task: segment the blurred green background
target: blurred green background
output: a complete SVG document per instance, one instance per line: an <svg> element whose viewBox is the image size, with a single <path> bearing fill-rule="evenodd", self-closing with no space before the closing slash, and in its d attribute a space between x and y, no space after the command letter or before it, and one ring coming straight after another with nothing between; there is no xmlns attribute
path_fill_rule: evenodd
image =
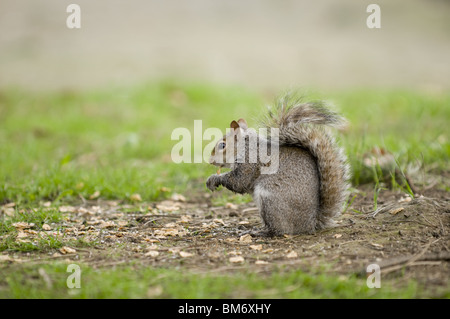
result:
<svg viewBox="0 0 450 319"><path fill-rule="evenodd" d="M174 164L171 158L172 147L179 141L171 141L172 130L178 127L187 127L192 133L191 140L193 145L194 120L202 119L203 129L216 126L224 132L231 119L245 117L252 126L267 103L272 101L255 91L239 87L215 86L200 84L177 84L173 82L159 82L128 88L88 92L27 93L19 90L4 91L0 96L1 115L0 122L0 202L36 203L40 201L79 200L79 195L87 198L99 191L102 198L128 200L132 194L140 194L144 201L161 199L173 192L206 191L204 181L216 168L207 164ZM431 95L399 90L372 91L367 89L309 94L313 98L326 98L335 102L351 123L348 130L340 134L341 143L346 148L353 171L353 185L374 181L371 170L363 165L364 158L375 147L380 147L394 154L403 170L409 163L436 174L447 169L450 151L448 120L450 116L450 94ZM203 140L203 147L210 142Z"/></svg>

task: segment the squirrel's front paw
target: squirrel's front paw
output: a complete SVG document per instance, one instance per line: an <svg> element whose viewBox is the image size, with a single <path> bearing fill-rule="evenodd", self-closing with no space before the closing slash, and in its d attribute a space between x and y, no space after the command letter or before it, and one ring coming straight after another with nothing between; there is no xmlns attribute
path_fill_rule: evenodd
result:
<svg viewBox="0 0 450 319"><path fill-rule="evenodd" d="M207 179L206 184L207 188L212 191L216 190L216 188L220 185L219 176L217 175L212 175Z"/></svg>

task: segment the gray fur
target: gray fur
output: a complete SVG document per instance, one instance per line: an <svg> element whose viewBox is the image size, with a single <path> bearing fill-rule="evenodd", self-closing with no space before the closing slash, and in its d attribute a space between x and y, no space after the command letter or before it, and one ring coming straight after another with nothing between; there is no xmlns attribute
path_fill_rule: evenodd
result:
<svg viewBox="0 0 450 319"><path fill-rule="evenodd" d="M333 224L332 218L339 215L347 195L349 170L343 150L338 147L333 137L326 126L341 127L347 122L342 117L326 108L324 102L303 103L285 96L280 100L275 109L270 111L264 122L266 128L279 127L279 154L271 154L274 160L278 160L278 171L273 174L261 174L262 164L258 161L252 164L248 160L248 155L244 162L221 165L232 168L230 172L209 177L206 184L211 191L221 185L234 192L242 194L247 193L251 194L258 207L264 226L263 233L267 235L298 234L310 234ZM255 150L245 137L254 136L255 132L247 129L245 121L239 121L240 128L236 129L235 133L225 137L229 140L243 137L246 155ZM257 148L263 143L273 142L274 137L257 136L258 141ZM223 154L219 152L211 156L210 163L217 165L215 159ZM235 145L234 149L224 149L228 156L230 152L238 153Z"/></svg>

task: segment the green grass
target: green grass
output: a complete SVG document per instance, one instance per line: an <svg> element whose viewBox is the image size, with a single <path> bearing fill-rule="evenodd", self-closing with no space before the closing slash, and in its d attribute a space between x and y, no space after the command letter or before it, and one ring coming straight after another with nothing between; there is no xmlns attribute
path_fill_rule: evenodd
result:
<svg viewBox="0 0 450 319"><path fill-rule="evenodd" d="M0 298L412 298L418 296L419 288L414 282L403 288L393 288L389 282L383 283L379 289L369 289L366 284L366 280L351 276L326 275L321 271L304 272L300 270L288 271L279 270L267 275L258 274L250 271L231 274L201 274L190 272L181 272L175 269L157 269L133 264L112 269L97 269L81 264L80 288L69 289L66 284L68 276L73 273L67 271L68 264L60 263L41 265L14 265L14 272L8 271L0 277ZM44 280L43 271L50 280Z"/></svg>
<svg viewBox="0 0 450 319"><path fill-rule="evenodd" d="M197 178L204 178L216 170L206 164L173 164L170 156L172 147L178 142L171 140L172 129L179 127L193 128L194 119L202 119L204 127L219 127L224 129L225 122L224 109L230 117L250 115L253 107L261 104L261 97L238 88L217 88L200 85L180 86L168 83L162 83L135 88L89 93L63 92L59 93L35 94L12 90L0 92L0 202L35 203L41 200L66 200L81 195L87 198L96 191L100 191L102 198L114 198L127 199L132 193L139 193L144 200L154 200L165 196L160 187L166 187L181 192L191 187L202 188L204 183L198 183Z"/></svg>
<svg viewBox="0 0 450 319"><path fill-rule="evenodd" d="M216 127L224 131L231 120L243 117L249 119L250 125L254 125L266 105L271 103L274 97L265 98L259 93L234 87L216 87L200 84L183 85L170 82L162 82L131 88L120 88L96 92L29 93L17 90L6 90L0 93L0 202L37 203L42 200L63 201L78 199L79 195L87 198L96 191L100 191L100 197L126 199L132 194L139 193L144 200L154 200L165 197L168 193L160 191L163 186L182 193L188 189L206 190L203 181L216 170L207 164L173 164L170 156L172 147L179 141L171 141L172 129L184 126L192 131L194 119L203 119L203 128ZM342 144L346 147L354 173L353 184L365 182L373 177L372 171L364 167L361 160L364 154L375 146L379 146L393 153L401 165L421 160L436 169L445 169L449 158L450 150L448 121L450 117L450 95L444 94L434 96L408 91L382 91L360 90L345 92L325 92L311 94L311 98L322 98L333 101L350 121L349 129L341 135ZM203 146L210 142L204 141Z"/></svg>
<svg viewBox="0 0 450 319"><path fill-rule="evenodd" d="M401 90L359 90L331 94L330 99L336 103L350 122L350 129L342 136L342 141L348 153L353 172L353 183L376 182L371 169L364 167L362 159L365 154L375 147L381 147L394 155L396 164L402 173L408 164L422 165L427 169L434 169L436 173L448 169L448 161L450 157L450 129L447 124L450 119L450 94L446 93L438 94L430 94Z"/></svg>
<svg viewBox="0 0 450 319"><path fill-rule="evenodd" d="M56 224L61 225L65 218L63 214L56 207L39 207L37 208L28 208L16 209L12 216L2 217L0 225L0 251L9 251L24 252L37 251L42 252L49 251L60 248L63 246L80 247L91 246L96 244L92 242L88 243L81 238L76 240L68 238L65 234L63 226L52 227L52 231L61 234L43 234L30 239L30 237L24 238L24 241L17 240L18 229L12 225L16 223L23 222L30 224L34 224L31 231L42 232L44 224L52 225Z"/></svg>

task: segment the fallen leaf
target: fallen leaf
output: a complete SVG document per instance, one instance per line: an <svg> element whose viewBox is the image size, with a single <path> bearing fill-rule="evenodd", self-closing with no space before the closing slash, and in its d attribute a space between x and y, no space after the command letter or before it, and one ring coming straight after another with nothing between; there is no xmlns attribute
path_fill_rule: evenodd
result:
<svg viewBox="0 0 450 319"><path fill-rule="evenodd" d="M264 253L271 253L275 250L273 248L269 248L262 251Z"/></svg>
<svg viewBox="0 0 450 319"><path fill-rule="evenodd" d="M101 228L113 228L117 226L113 221L102 221L99 226Z"/></svg>
<svg viewBox="0 0 450 319"><path fill-rule="evenodd" d="M186 199L183 195L175 193L171 196L171 199L175 201L185 202L186 200Z"/></svg>
<svg viewBox="0 0 450 319"><path fill-rule="evenodd" d="M13 223L12 226L18 229L22 229L31 228L35 226L35 224L34 223L20 222L16 222L18 223Z"/></svg>
<svg viewBox="0 0 450 319"><path fill-rule="evenodd" d="M191 257L193 256L193 254L188 252L181 251L180 250L179 255L184 258Z"/></svg>
<svg viewBox="0 0 450 319"><path fill-rule="evenodd" d="M297 252L293 251L292 251L286 255L286 257L291 259L293 258L297 258L298 256Z"/></svg>
<svg viewBox="0 0 450 319"><path fill-rule="evenodd" d="M404 210L404 207L398 207L400 208L393 209L389 211L390 214L395 215Z"/></svg>
<svg viewBox="0 0 450 319"><path fill-rule="evenodd" d="M261 260L257 260L256 262L255 260L255 265L265 265L269 263L266 261Z"/></svg>
<svg viewBox="0 0 450 319"><path fill-rule="evenodd" d="M179 233L178 229L172 228L165 228L163 229L156 229L155 231L155 235L160 236L165 236L163 237L170 236L175 236L179 234Z"/></svg>
<svg viewBox="0 0 450 319"><path fill-rule="evenodd" d="M210 222L212 223L202 223L202 228L207 229L212 229L217 227L218 225L214 222Z"/></svg>
<svg viewBox="0 0 450 319"><path fill-rule="evenodd" d="M17 235L18 240L19 239L28 237L28 234L24 232L20 231L19 231Z"/></svg>
<svg viewBox="0 0 450 319"><path fill-rule="evenodd" d="M333 238L337 239L342 237L342 234L335 234L334 233Z"/></svg>
<svg viewBox="0 0 450 319"><path fill-rule="evenodd" d="M1 211L6 215L10 217L12 217L14 215L15 211L15 209L11 207L5 207L0 210Z"/></svg>
<svg viewBox="0 0 450 319"><path fill-rule="evenodd" d="M180 218L180 221L178 222L183 223L188 223L192 220L191 216L186 215L182 215Z"/></svg>
<svg viewBox="0 0 450 319"><path fill-rule="evenodd" d="M87 221L86 220L86 224L91 225L97 225L102 223L106 223L105 222L104 220L100 220L95 219Z"/></svg>
<svg viewBox="0 0 450 319"><path fill-rule="evenodd" d="M12 262L15 260L13 259L7 255L0 255L0 262Z"/></svg>
<svg viewBox="0 0 450 319"><path fill-rule="evenodd" d="M78 210L78 211L83 217L95 215L95 213L86 209L82 207L81 206Z"/></svg>
<svg viewBox="0 0 450 319"><path fill-rule="evenodd" d="M130 196L130 200L133 201L142 201L141 195L136 193L137 194L133 194Z"/></svg>
<svg viewBox="0 0 450 319"><path fill-rule="evenodd" d="M249 224L249 221L241 221L237 224L241 225L245 225Z"/></svg>
<svg viewBox="0 0 450 319"><path fill-rule="evenodd" d="M258 251L262 250L262 244L258 244L260 245L250 245L249 247L254 250L258 250Z"/></svg>
<svg viewBox="0 0 450 319"><path fill-rule="evenodd" d="M176 228L178 226L175 222L171 222L166 224L165 223L164 228Z"/></svg>
<svg viewBox="0 0 450 319"><path fill-rule="evenodd" d="M180 209L180 207L178 206L172 205L174 206L168 206L160 204L156 205L156 208L160 210L165 212L169 212L176 211Z"/></svg>
<svg viewBox="0 0 450 319"><path fill-rule="evenodd" d="M242 263L244 262L244 258L241 256L233 256L235 257L230 257L229 260L231 263Z"/></svg>
<svg viewBox="0 0 450 319"><path fill-rule="evenodd" d="M117 224L121 227L123 227L127 225L128 223L128 221L122 220L118 221Z"/></svg>
<svg viewBox="0 0 450 319"><path fill-rule="evenodd" d="M238 206L232 203L226 203L225 207L230 209L237 210L238 208Z"/></svg>
<svg viewBox="0 0 450 319"><path fill-rule="evenodd" d="M93 211L99 213L97 212L101 212L102 208L99 206L92 206L91 208Z"/></svg>
<svg viewBox="0 0 450 319"><path fill-rule="evenodd" d="M16 242L23 243L29 243L32 242L28 239L16 239Z"/></svg>
<svg viewBox="0 0 450 319"><path fill-rule="evenodd" d="M246 235L241 236L239 240L242 243L251 243L252 241L252 236L250 234L246 234Z"/></svg>
<svg viewBox="0 0 450 319"><path fill-rule="evenodd" d="M401 203L405 202L409 202L413 199L409 196L404 196L406 197L403 197L397 202Z"/></svg>
<svg viewBox="0 0 450 319"><path fill-rule="evenodd" d="M145 257L154 257L152 258L159 256L159 252L154 250L151 250L144 254Z"/></svg>
<svg viewBox="0 0 450 319"><path fill-rule="evenodd" d="M63 247L59 249L60 252L65 255L66 254L71 254L76 253L76 250L67 246L63 246Z"/></svg>
<svg viewBox="0 0 450 319"><path fill-rule="evenodd" d="M47 224L43 224L42 227L43 230L48 231L52 229L51 226L50 226Z"/></svg>
<svg viewBox="0 0 450 319"><path fill-rule="evenodd" d="M75 212L76 208L72 206L61 206L58 208L59 212L65 213L68 212Z"/></svg>
<svg viewBox="0 0 450 319"><path fill-rule="evenodd" d="M0 255L0 263L3 262L11 262L20 263L24 262L24 260L17 258L11 258L10 256L6 255Z"/></svg>
<svg viewBox="0 0 450 319"><path fill-rule="evenodd" d="M101 194L100 191L96 191L91 195L90 194L89 199L94 200L92 199L97 199L100 195Z"/></svg>
<svg viewBox="0 0 450 319"><path fill-rule="evenodd" d="M157 239L154 239L146 237L146 238L143 239L144 241L152 243L158 243L161 241Z"/></svg>
<svg viewBox="0 0 450 319"><path fill-rule="evenodd" d="M370 243L373 247L378 248L383 248L383 245L375 243Z"/></svg>
<svg viewBox="0 0 450 319"><path fill-rule="evenodd" d="M224 223L223 219L214 219L213 222L223 224L221 225L225 225L225 221Z"/></svg>

